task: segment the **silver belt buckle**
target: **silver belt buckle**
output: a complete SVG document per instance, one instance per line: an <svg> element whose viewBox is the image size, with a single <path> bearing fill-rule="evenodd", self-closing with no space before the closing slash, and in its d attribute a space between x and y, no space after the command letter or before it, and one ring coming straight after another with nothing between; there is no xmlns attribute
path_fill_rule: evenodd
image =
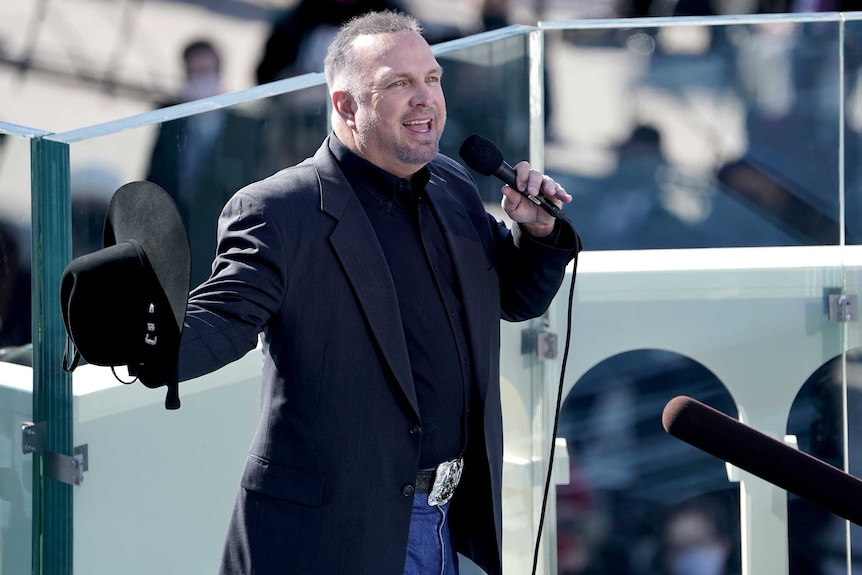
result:
<svg viewBox="0 0 862 575"><path fill-rule="evenodd" d="M435 476L433 485L428 496L428 504L431 506L438 506L446 504L451 499L460 480L463 468L463 458L460 456L452 460L439 464L435 471Z"/></svg>

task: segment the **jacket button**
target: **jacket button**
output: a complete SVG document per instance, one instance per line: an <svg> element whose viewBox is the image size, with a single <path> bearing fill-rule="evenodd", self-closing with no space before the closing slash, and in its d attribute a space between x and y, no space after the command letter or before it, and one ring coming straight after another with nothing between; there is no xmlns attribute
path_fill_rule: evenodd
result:
<svg viewBox="0 0 862 575"><path fill-rule="evenodd" d="M403 496L408 497L413 496L415 493L415 488L412 484L408 484L403 486L401 492Z"/></svg>
<svg viewBox="0 0 862 575"><path fill-rule="evenodd" d="M421 427L418 425L412 425L409 429L409 434L412 436L416 436L420 434L421 434Z"/></svg>

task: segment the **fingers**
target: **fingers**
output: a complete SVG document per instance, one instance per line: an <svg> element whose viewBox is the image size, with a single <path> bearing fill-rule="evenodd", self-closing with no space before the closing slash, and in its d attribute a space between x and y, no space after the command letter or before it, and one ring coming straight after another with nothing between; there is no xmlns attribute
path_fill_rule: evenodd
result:
<svg viewBox="0 0 862 575"><path fill-rule="evenodd" d="M514 166L516 173L516 181L519 191L528 193L530 195L535 196L541 194L552 200L558 200L563 203L567 203L571 201L571 197L560 184L555 181L549 176L545 175L538 171L531 168L530 163L523 161Z"/></svg>
<svg viewBox="0 0 862 575"><path fill-rule="evenodd" d="M525 195L508 186L504 186L501 204L503 209L513 221L520 224L522 230L536 237L545 237L554 230L554 218L525 197Z"/></svg>
<svg viewBox="0 0 862 575"><path fill-rule="evenodd" d="M501 204L503 209L509 216L514 221L521 223L552 223L554 218L532 201L523 193L519 192L508 186L502 188L503 196Z"/></svg>

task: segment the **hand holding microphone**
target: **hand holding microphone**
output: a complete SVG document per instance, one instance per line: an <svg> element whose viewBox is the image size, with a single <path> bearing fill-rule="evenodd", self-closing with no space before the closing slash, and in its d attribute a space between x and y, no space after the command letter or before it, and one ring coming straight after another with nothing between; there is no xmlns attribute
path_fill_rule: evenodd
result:
<svg viewBox="0 0 862 575"><path fill-rule="evenodd" d="M552 217L567 221L565 214L552 200L569 203L571 198L560 185L551 178L531 169L527 162L521 162L514 167L507 163L498 147L491 141L474 133L464 141L459 152L461 157L469 167L483 175L495 176L509 186L511 191L504 190L503 208L514 221L527 225L535 223L542 225L553 224L553 220L539 214L539 208ZM530 203L523 202L525 197Z"/></svg>

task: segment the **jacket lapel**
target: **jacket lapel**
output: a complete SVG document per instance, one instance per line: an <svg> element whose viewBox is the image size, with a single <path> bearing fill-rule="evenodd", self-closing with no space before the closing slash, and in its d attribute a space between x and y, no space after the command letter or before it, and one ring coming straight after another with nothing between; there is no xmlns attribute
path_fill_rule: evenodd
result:
<svg viewBox="0 0 862 575"><path fill-rule="evenodd" d="M328 137L314 157L314 163L318 173L321 193L321 210L335 219L337 223L330 237L330 242L355 292L363 313L398 384L417 416L419 412L409 359L395 287L384 255L372 226L354 192L331 156Z"/></svg>
<svg viewBox="0 0 862 575"><path fill-rule="evenodd" d="M488 318L492 312L488 309L490 301L496 301L487 290L496 289L489 284L487 268L491 265L484 251L479 237L461 201L447 188L445 179L434 173L425 189L429 201L440 224L451 255L460 289L474 376L480 395L481 402L484 404L488 383L488 366L490 361L491 337Z"/></svg>

